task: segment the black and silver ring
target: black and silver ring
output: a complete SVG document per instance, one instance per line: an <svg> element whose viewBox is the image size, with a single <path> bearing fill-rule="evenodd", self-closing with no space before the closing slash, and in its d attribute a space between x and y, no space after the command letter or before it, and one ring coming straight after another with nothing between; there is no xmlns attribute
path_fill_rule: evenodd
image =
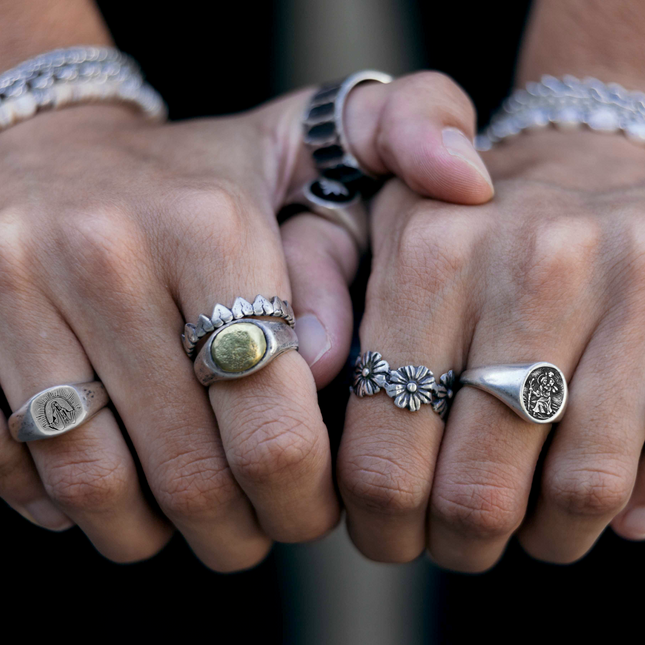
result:
<svg viewBox="0 0 645 645"><path fill-rule="evenodd" d="M365 177L372 176L359 163L350 150L344 127L344 109L347 96L357 85L366 82L390 83L394 78L385 73L372 70L364 70L352 74L341 81L329 83L320 87L308 104L303 121L305 144L310 148L315 165L323 177L346 184L351 184Z"/></svg>

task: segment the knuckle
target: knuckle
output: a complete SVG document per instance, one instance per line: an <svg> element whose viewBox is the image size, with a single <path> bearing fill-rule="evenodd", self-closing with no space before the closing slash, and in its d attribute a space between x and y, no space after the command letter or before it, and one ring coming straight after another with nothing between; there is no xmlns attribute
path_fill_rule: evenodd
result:
<svg viewBox="0 0 645 645"><path fill-rule="evenodd" d="M626 242L623 246L626 250L626 256L624 264L628 269L629 275L641 289L645 284L645 224L643 223L641 214L639 212L638 217L634 217L627 227Z"/></svg>
<svg viewBox="0 0 645 645"><path fill-rule="evenodd" d="M162 462L155 472L153 486L155 497L165 514L172 518L183 520L204 517L217 517L225 514L234 504L242 499L242 494L224 460L200 451L192 451L187 453L177 455Z"/></svg>
<svg viewBox="0 0 645 645"><path fill-rule="evenodd" d="M104 456L97 459L80 459L49 467L43 477L43 482L47 492L61 507L83 512L106 511L114 508L130 495L132 475L125 464L116 457L112 458Z"/></svg>
<svg viewBox="0 0 645 645"><path fill-rule="evenodd" d="M339 484L346 501L362 509L379 514L390 516L407 515L426 508L429 492L429 479L417 475L402 466L399 461L391 458L372 454L348 457L339 459Z"/></svg>
<svg viewBox="0 0 645 645"><path fill-rule="evenodd" d="M24 285L29 283L28 254L24 240L29 238L25 233L24 226L14 218L3 216L0 220L0 295L20 294Z"/></svg>
<svg viewBox="0 0 645 645"><path fill-rule="evenodd" d="M467 483L458 484L454 483L445 490L435 490L431 504L431 515L446 525L468 537L480 539L494 539L512 534L522 521L523 511L517 504L513 490L507 486L490 483L473 484Z"/></svg>
<svg viewBox="0 0 645 645"><path fill-rule="evenodd" d="M142 256L141 249L144 248L133 226L123 214L115 210L98 209L92 212L75 213L68 216L64 227L58 234L60 248L67 250L68 263L74 273L81 273L83 277L100 277L100 282L81 280L80 284L87 283L91 289L91 284L108 285L119 288L126 286L129 277L136 273L132 269L137 266L137 271L141 271ZM103 287L101 295L106 295Z"/></svg>
<svg viewBox="0 0 645 645"><path fill-rule="evenodd" d="M242 479L259 485L276 482L295 482L314 473L324 463L321 446L300 414L283 408L279 418L274 417L274 409L256 405L247 409L238 419L239 426L243 430L233 439L229 454L229 461L234 472Z"/></svg>
<svg viewBox="0 0 645 645"><path fill-rule="evenodd" d="M442 214L438 212L429 212L426 204L414 207L409 219L401 233L398 242L396 270L392 274L394 285L400 290L402 284L416 291L434 296L439 295L452 285L462 281L465 273L471 269L477 232L475 227L464 225L463 217L456 214Z"/></svg>
<svg viewBox="0 0 645 645"><path fill-rule="evenodd" d="M401 98L407 101L411 99L418 100L420 96L427 97L435 109L444 120L474 128L475 110L473 103L464 91L451 77L444 73L435 71L423 71L411 75L403 79L403 90Z"/></svg>
<svg viewBox="0 0 645 645"><path fill-rule="evenodd" d="M202 187L190 187L181 189L176 198L177 207L185 224L184 230L199 231L200 236L207 235L206 246L210 246L212 254L213 248L224 250L234 243L239 246L240 236L244 236L244 219L245 207L244 198L241 192L233 183L222 181L218 184Z"/></svg>
<svg viewBox="0 0 645 645"><path fill-rule="evenodd" d="M521 272L518 277L527 296L534 302L560 302L576 297L585 291L592 276L593 266L601 245L601 230L599 224L590 219L584 220L580 218L562 218L540 223L533 232L527 263L520 262Z"/></svg>
<svg viewBox="0 0 645 645"><path fill-rule="evenodd" d="M612 466L606 463L601 466L575 470L559 469L546 477L544 488L544 493L547 499L566 513L576 516L589 517L604 517L617 514L627 503L630 497L632 489L632 480L619 465Z"/></svg>

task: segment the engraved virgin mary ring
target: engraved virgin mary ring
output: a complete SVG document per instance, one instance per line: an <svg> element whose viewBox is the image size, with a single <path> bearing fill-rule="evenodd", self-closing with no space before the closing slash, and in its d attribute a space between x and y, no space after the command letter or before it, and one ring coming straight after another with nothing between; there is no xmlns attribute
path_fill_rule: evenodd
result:
<svg viewBox="0 0 645 645"><path fill-rule="evenodd" d="M33 397L9 418L8 425L13 438L21 442L50 438L63 434L85 423L107 405L109 398L104 386L100 381L86 383L59 385L42 391Z"/></svg>
<svg viewBox="0 0 645 645"><path fill-rule="evenodd" d="M537 363L488 366L466 370L461 376L460 381L462 385L474 387L490 394L502 401L522 418L530 422L540 424L549 424L557 422L563 417L568 400L568 389L566 380L560 369L548 362L535 362Z"/></svg>
<svg viewBox="0 0 645 645"><path fill-rule="evenodd" d="M440 376L438 383L432 371L424 366L407 365L394 370L390 369L389 365L378 352L367 351L356 359L352 391L359 397L371 396L384 389L387 395L394 399L394 403L397 407L414 412L419 410L422 405L429 405L442 419L446 417L453 394L454 374L451 370Z"/></svg>
<svg viewBox="0 0 645 645"><path fill-rule="evenodd" d="M321 86L311 99L307 107L303 122L305 143L310 149L316 166L324 177L345 183L349 183L370 175L359 163L350 151L344 128L344 109L347 96L359 84L366 82L390 83L394 78L384 72L365 70L354 73L339 82L334 82Z"/></svg>
<svg viewBox="0 0 645 645"><path fill-rule="evenodd" d="M289 350L298 350L298 340L294 329L287 323L246 318L229 322L218 329L209 337L197 356L194 365L194 371L201 384L208 386L217 381L241 378L256 372L264 367L279 355Z"/></svg>

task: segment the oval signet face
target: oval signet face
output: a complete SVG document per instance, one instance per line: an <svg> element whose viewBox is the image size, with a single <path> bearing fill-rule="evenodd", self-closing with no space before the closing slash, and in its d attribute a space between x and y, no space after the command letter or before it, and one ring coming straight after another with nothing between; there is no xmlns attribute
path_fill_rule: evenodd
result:
<svg viewBox="0 0 645 645"><path fill-rule="evenodd" d="M252 323L237 323L219 332L213 341L211 348L211 354L214 362L222 370L229 373L239 373L250 369L259 363L266 353L267 345L264 333L258 326Z"/></svg>
<svg viewBox="0 0 645 645"><path fill-rule="evenodd" d="M559 370L547 365L535 368L526 379L522 396L525 409L532 418L541 421L547 421L557 415L562 405L565 391L565 386L563 377Z"/></svg>
<svg viewBox="0 0 645 645"><path fill-rule="evenodd" d="M33 418L42 432L54 434L64 432L77 425L81 419L83 408L79 396L73 388L63 387L45 392L33 401L31 408Z"/></svg>

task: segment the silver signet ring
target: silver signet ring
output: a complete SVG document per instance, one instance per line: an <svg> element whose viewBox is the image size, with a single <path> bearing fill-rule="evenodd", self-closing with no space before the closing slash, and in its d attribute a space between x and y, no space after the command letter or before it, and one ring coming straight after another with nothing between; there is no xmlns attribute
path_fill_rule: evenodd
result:
<svg viewBox="0 0 645 645"><path fill-rule="evenodd" d="M195 374L202 385L207 386L217 381L241 378L256 372L264 367L279 355L289 350L298 349L298 339L293 328L285 323L247 318L233 321L219 328L209 337L197 356L194 365Z"/></svg>
<svg viewBox="0 0 645 645"><path fill-rule="evenodd" d="M8 423L11 434L17 441L24 442L54 437L70 431L85 423L107 405L109 398L104 386L100 381L84 383L60 385L44 390L33 397L17 411L12 414Z"/></svg>
<svg viewBox="0 0 645 645"><path fill-rule="evenodd" d="M461 374L460 381L462 385L474 387L495 396L524 419L532 423L549 424L559 422L564 415L568 400L568 388L565 377L559 368L549 362L538 362L527 364L499 365L469 369Z"/></svg>

